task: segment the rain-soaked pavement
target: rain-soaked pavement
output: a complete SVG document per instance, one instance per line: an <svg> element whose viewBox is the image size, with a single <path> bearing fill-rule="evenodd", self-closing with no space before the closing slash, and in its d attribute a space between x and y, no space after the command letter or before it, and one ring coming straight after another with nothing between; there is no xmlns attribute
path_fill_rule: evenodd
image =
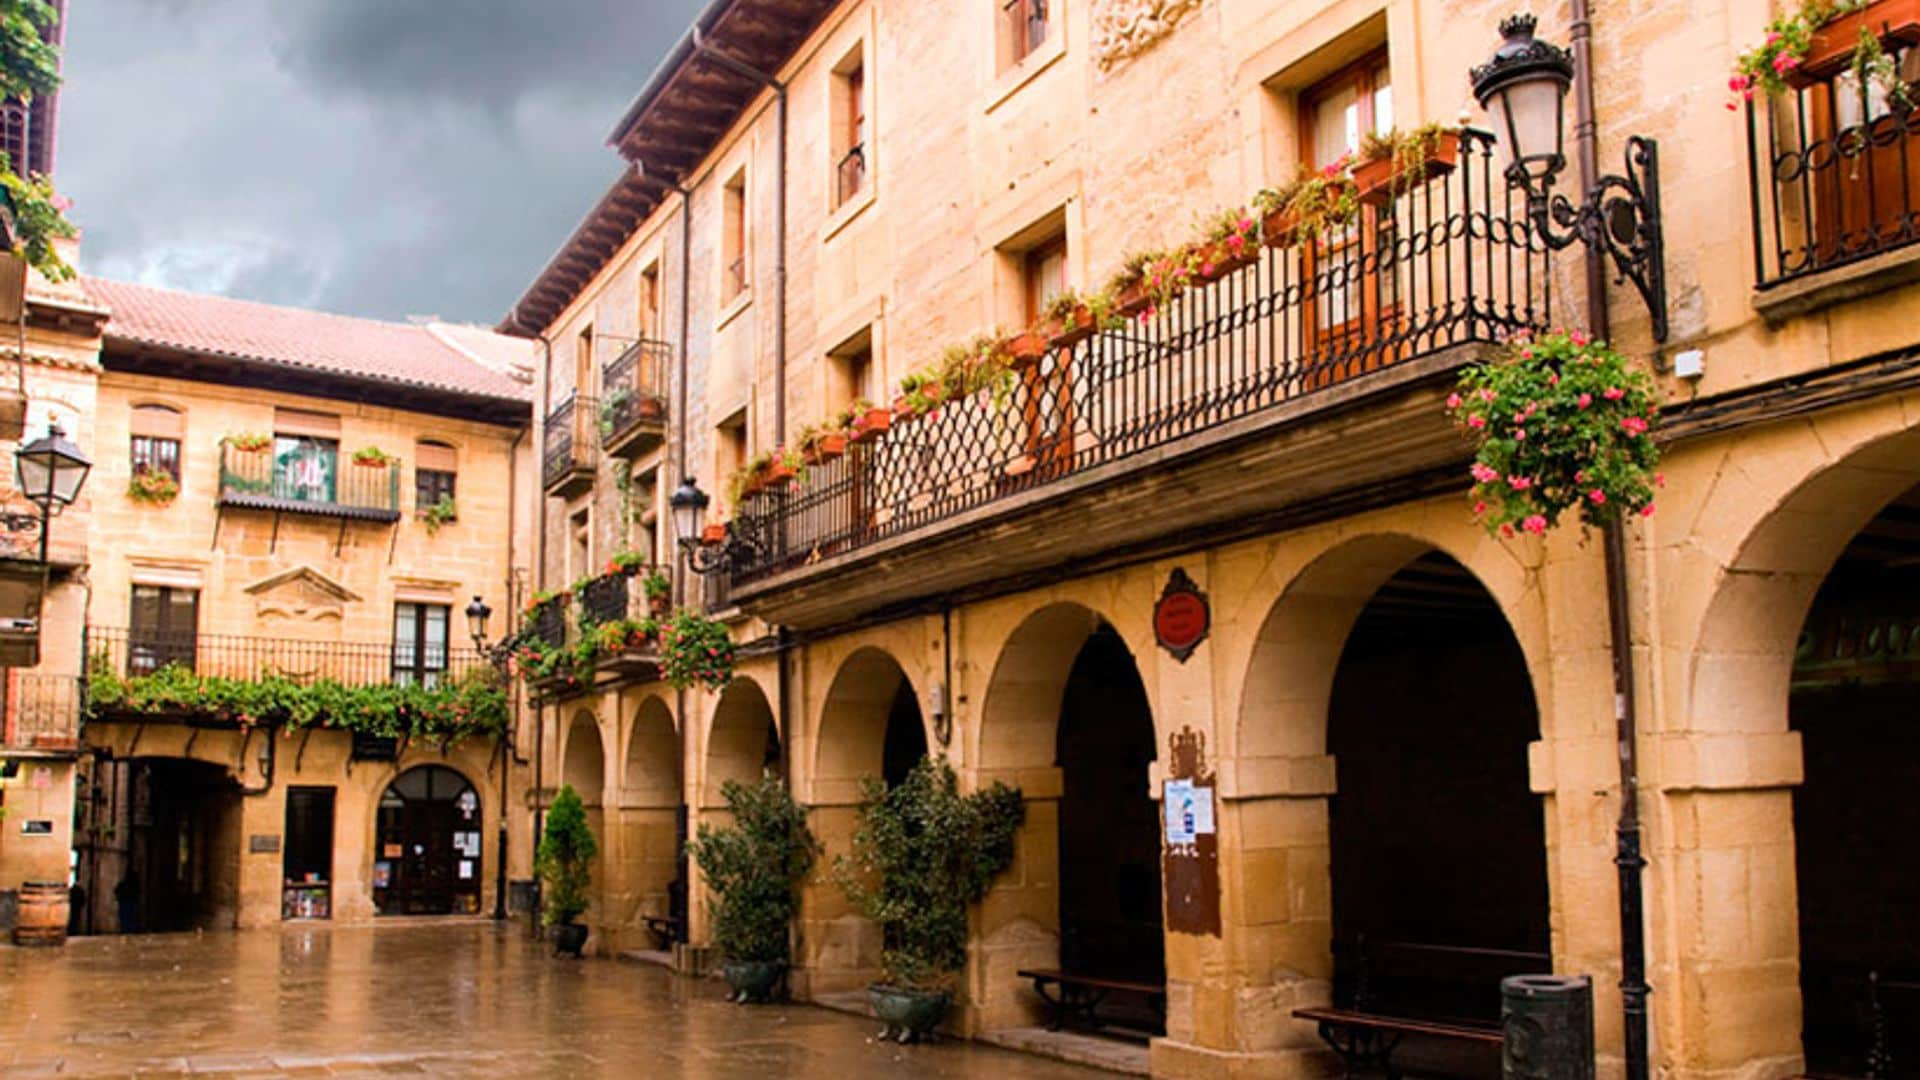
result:
<svg viewBox="0 0 1920 1080"><path fill-rule="evenodd" d="M241 1076L680 1077L694 1079L789 1077L849 1080L869 1076L1090 1080L1110 1075L966 1042L904 1047L875 1042L872 1022L810 1006L741 1007L726 1003L721 982L680 978L649 964L555 960L516 926L467 922L77 939L61 950L0 949L0 1074L8 1078L50 1076L159 1076L216 1073Z"/></svg>

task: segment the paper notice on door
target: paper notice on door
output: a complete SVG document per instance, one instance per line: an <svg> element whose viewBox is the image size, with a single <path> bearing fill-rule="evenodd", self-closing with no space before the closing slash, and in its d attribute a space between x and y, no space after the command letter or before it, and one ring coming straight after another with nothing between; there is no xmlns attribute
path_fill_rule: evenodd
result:
<svg viewBox="0 0 1920 1080"><path fill-rule="evenodd" d="M1196 836L1194 800L1195 790L1190 780L1167 780L1163 789L1163 800L1166 840L1169 845L1191 844Z"/></svg>
<svg viewBox="0 0 1920 1080"><path fill-rule="evenodd" d="M1209 786L1195 786L1192 791L1194 799L1194 831L1196 835L1207 835L1216 833L1214 814L1213 788Z"/></svg>
<svg viewBox="0 0 1920 1080"><path fill-rule="evenodd" d="M473 863L471 860L461 859L458 865L458 877L462 880L471 880L473 876Z"/></svg>

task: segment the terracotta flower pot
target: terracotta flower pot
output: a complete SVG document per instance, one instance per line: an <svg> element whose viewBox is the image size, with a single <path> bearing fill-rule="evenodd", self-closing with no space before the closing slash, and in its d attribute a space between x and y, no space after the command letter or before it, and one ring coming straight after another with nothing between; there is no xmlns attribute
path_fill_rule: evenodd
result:
<svg viewBox="0 0 1920 1080"><path fill-rule="evenodd" d="M762 490L782 490L794 480L796 474L792 467L782 462L776 462L766 467L761 476Z"/></svg>
<svg viewBox="0 0 1920 1080"><path fill-rule="evenodd" d="M915 411L904 393L893 398L892 409L894 417L903 419L912 417Z"/></svg>
<svg viewBox="0 0 1920 1080"><path fill-rule="evenodd" d="M1076 305L1069 320L1049 319L1044 327L1049 338L1049 343L1055 350L1068 348L1094 336L1098 329L1094 322L1093 314L1086 304Z"/></svg>
<svg viewBox="0 0 1920 1080"><path fill-rule="evenodd" d="M846 433L834 432L819 436L809 443L804 453L808 464L817 465L836 459L845 453L848 440Z"/></svg>
<svg viewBox="0 0 1920 1080"><path fill-rule="evenodd" d="M1155 302L1142 281L1136 280L1119 291L1115 298L1115 311L1123 317L1134 317L1148 310Z"/></svg>
<svg viewBox="0 0 1920 1080"><path fill-rule="evenodd" d="M1784 81L1799 90L1831 78L1849 68L1863 27L1878 34L1883 44L1890 46L1920 44L1920 0L1881 0L1865 8L1840 17L1815 30L1811 36L1808 53L1800 64L1783 74Z"/></svg>
<svg viewBox="0 0 1920 1080"><path fill-rule="evenodd" d="M1267 247L1282 248L1298 243L1301 224L1299 212L1291 206L1284 206L1262 217L1261 229L1262 243Z"/></svg>
<svg viewBox="0 0 1920 1080"><path fill-rule="evenodd" d="M1240 251L1236 253L1227 241L1216 241L1197 249L1195 280L1200 283L1213 283L1235 271L1252 264L1258 257L1258 245L1249 241L1243 243Z"/></svg>
<svg viewBox="0 0 1920 1080"><path fill-rule="evenodd" d="M725 522L705 524L702 533L702 542L711 545L723 543L727 539L728 526Z"/></svg>
<svg viewBox="0 0 1920 1080"><path fill-rule="evenodd" d="M1460 134L1458 130L1442 131L1416 175L1397 185L1395 156L1357 161L1350 170L1361 203L1374 206L1385 206L1395 196L1425 182L1450 173L1458 165Z"/></svg>
<svg viewBox="0 0 1920 1080"><path fill-rule="evenodd" d="M1029 329L1007 339L1004 346L1015 368L1030 367L1044 358L1049 350L1050 344L1049 336Z"/></svg>
<svg viewBox="0 0 1920 1080"><path fill-rule="evenodd" d="M881 408L868 409L861 417L855 420L851 441L857 444L869 443L878 439L891 427L894 413L889 409Z"/></svg>

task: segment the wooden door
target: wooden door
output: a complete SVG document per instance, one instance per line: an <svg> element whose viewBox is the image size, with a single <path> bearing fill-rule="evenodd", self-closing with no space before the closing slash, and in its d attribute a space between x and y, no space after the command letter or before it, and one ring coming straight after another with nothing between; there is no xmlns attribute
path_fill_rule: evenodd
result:
<svg viewBox="0 0 1920 1080"><path fill-rule="evenodd" d="M440 914L452 911L455 854L454 839L455 809L452 803L435 801L409 803L402 824L404 854L401 867L402 910L410 914Z"/></svg>
<svg viewBox="0 0 1920 1080"><path fill-rule="evenodd" d="M1859 81L1849 71L1806 92L1810 129L1809 167L1813 172L1813 206L1807 209L1811 224L1814 267L1834 264L1905 243L1907 222L1920 211L1920 134L1910 134L1910 125L1920 124L1889 105L1884 91L1870 85L1863 95ZM1908 59L1902 66L1903 74L1917 66Z"/></svg>
<svg viewBox="0 0 1920 1080"><path fill-rule="evenodd" d="M1388 336L1399 314L1397 265L1392 257L1396 238L1392 208L1362 207L1358 218L1349 228L1320 234L1300 246L1303 281L1311 284L1301 312L1307 330L1304 389L1318 389L1381 366L1392 358L1378 343ZM1384 134L1394 128L1392 80L1384 50L1360 60L1321 82L1301 97L1302 143L1305 164L1316 171L1327 167L1356 152L1366 133Z"/></svg>
<svg viewBox="0 0 1920 1080"><path fill-rule="evenodd" d="M1074 426L1072 371L1073 354L1065 351L1055 358L1053 371L1047 372L1045 362L1026 368L1022 374L1026 438L1025 455L1008 470L1010 480L1026 472L1036 473L1039 480L1060 476L1072 469ZM1034 248L1026 255L1023 268L1023 313L1027 326L1037 325L1048 304L1066 290L1066 243L1064 235Z"/></svg>

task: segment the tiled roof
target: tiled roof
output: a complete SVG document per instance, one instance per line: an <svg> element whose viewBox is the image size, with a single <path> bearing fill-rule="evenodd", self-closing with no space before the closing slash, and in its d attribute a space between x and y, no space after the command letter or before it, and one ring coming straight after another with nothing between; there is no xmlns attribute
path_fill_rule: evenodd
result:
<svg viewBox="0 0 1920 1080"><path fill-rule="evenodd" d="M88 277L81 279L88 296L112 312L103 334L110 349L118 342L297 368L321 374L521 402L530 400L530 387L447 342L422 325L378 321ZM524 341L503 348L531 349Z"/></svg>

